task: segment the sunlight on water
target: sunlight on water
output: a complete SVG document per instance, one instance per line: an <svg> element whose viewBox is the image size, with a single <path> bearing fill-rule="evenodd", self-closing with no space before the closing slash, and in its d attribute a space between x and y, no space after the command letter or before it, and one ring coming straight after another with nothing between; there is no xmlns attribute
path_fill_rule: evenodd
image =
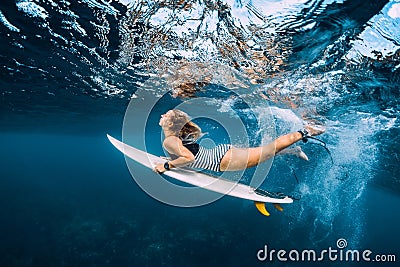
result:
<svg viewBox="0 0 400 267"><path fill-rule="evenodd" d="M42 18L40 19L46 20L44 19L48 18L48 14L46 10L42 7L38 5L33 2L29 1L21 1L16 4L19 10L20 10L26 13L28 16Z"/></svg>
<svg viewBox="0 0 400 267"><path fill-rule="evenodd" d="M360 55L379 60L383 60L392 56L400 49L400 25L399 4L395 1L391 1L382 9L381 13L375 16L370 20L369 24L354 42L352 48L345 57L348 59L362 60L358 56Z"/></svg>

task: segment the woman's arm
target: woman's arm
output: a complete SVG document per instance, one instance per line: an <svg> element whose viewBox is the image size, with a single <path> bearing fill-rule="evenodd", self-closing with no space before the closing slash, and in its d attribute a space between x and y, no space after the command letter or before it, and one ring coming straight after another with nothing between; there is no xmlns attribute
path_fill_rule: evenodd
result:
<svg viewBox="0 0 400 267"><path fill-rule="evenodd" d="M171 137L166 138L163 143L164 148L170 153L175 155L179 158L177 158L171 161L169 161L169 167L172 168L177 167L181 167L189 164L193 162L195 158L191 151L184 147L182 142L180 138L173 136L169 136ZM165 172L164 164L159 164L155 167L155 171L160 172Z"/></svg>

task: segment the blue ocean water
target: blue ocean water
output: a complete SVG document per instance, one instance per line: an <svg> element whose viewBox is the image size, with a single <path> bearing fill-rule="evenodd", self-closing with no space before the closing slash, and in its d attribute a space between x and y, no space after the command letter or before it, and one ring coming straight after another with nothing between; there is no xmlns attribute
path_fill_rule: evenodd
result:
<svg viewBox="0 0 400 267"><path fill-rule="evenodd" d="M371 250L374 255L400 255L398 240L400 236L398 207L400 203L399 96L400 1L299 1L99 1L4 0L0 5L0 141L0 201L2 210L0 224L0 266L278 266L319 264L315 262L258 261L257 252L265 246L276 251L337 249L337 240L346 239L348 249ZM328 131L321 136L331 153L332 159L324 148L314 143L299 144L311 160L306 162L290 155L276 158L266 179L260 187L266 190L281 191L301 198L279 212L268 206L272 216L265 217L258 213L252 202L226 196L211 204L194 208L178 208L158 202L142 191L132 178L123 156L107 140L106 133L121 139L128 119L134 126L136 118L124 117L130 101L148 101L161 98L153 109L146 126L146 142L151 153L162 154L158 117L167 110L190 100L204 98L214 110L193 106L193 111L223 117L235 110L245 126L251 145L260 145L272 124L277 135L296 130L305 122L324 124ZM197 121L215 142L230 141L220 123L200 117ZM339 262L325 259L324 265L364 266L365 262ZM154 174L138 166L136 175L152 178ZM266 125L255 123L267 119L266 114L272 114L273 123ZM251 99L257 112L253 113L242 99ZM251 170L243 176L243 182L249 182ZM367 265L396 265L374 261ZM127 138L133 142L142 137L138 135ZM240 144L242 135L231 137Z"/></svg>

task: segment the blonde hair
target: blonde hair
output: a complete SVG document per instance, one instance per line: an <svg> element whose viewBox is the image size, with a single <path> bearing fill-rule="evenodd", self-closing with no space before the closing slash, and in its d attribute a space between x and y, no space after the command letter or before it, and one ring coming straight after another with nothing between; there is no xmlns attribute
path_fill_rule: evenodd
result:
<svg viewBox="0 0 400 267"><path fill-rule="evenodd" d="M171 116L171 121L173 124L170 129L178 133L178 137L183 141L190 142L192 143L199 139L203 134L200 127L198 125L191 121L191 119L188 115L188 114L182 111L177 109L172 110L174 114L175 115Z"/></svg>

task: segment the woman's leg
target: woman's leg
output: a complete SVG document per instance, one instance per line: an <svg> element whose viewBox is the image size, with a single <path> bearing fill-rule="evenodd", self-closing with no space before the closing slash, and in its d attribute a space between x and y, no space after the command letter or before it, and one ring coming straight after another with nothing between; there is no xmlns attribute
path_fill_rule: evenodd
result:
<svg viewBox="0 0 400 267"><path fill-rule="evenodd" d="M258 164L267 160L273 157L282 150L295 143L301 140L303 136L298 132L294 132L281 136L272 142L264 146L253 148L233 148L229 149L221 160L220 167L220 171L236 171L241 170L258 165ZM317 135L322 133L325 131L322 129L317 129L307 126L307 129L311 135Z"/></svg>

